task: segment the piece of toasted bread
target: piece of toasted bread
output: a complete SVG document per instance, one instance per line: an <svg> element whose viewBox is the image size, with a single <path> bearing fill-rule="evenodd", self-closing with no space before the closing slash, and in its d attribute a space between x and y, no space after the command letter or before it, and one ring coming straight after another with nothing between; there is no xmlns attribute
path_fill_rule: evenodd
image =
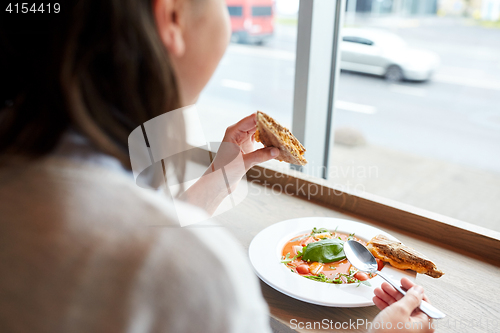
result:
<svg viewBox="0 0 500 333"><path fill-rule="evenodd" d="M436 265L429 259L422 254L409 247L408 247L397 241L393 241L383 235L379 235L374 237L368 242L367 247L374 256L382 261L390 263L394 267L401 269L410 269L422 274L426 274L434 278L440 278L444 273L436 268Z"/></svg>
<svg viewBox="0 0 500 333"><path fill-rule="evenodd" d="M257 126L257 130L255 134L255 140L263 143L264 146L269 147L275 147L279 149L280 153L275 159L297 165L303 165L307 164L307 160L302 156L306 150L304 147L289 130L281 125L271 117L260 111L258 111L256 120Z"/></svg>

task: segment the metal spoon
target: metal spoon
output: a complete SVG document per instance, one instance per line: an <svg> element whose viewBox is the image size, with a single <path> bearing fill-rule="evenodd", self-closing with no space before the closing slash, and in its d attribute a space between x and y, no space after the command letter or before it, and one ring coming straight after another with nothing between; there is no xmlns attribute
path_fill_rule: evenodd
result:
<svg viewBox="0 0 500 333"><path fill-rule="evenodd" d="M359 270L368 273L375 273L380 276L390 284L398 291L405 296L406 292L399 286L382 272L378 270L378 266L375 258L365 246L356 241L351 240L344 243L344 253L351 264ZM419 308L431 318L436 319L441 319L445 317L445 314L427 302L423 300L422 301Z"/></svg>

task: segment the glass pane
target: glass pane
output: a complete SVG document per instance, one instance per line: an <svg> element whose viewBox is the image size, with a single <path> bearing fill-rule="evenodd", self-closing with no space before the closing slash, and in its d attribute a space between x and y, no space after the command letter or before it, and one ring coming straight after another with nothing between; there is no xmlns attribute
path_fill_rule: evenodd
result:
<svg viewBox="0 0 500 333"><path fill-rule="evenodd" d="M268 114L285 126L291 127L292 120L296 38L297 34L297 17L299 0L278 0L273 6L274 0L227 0L230 11L237 14L236 8L241 8L241 15L235 15L231 16L232 34L232 40L217 70L206 88L200 97L198 104L198 109L208 132L206 136L209 141L221 141L226 128L246 116L259 110Z"/></svg>
<svg viewBox="0 0 500 333"><path fill-rule="evenodd" d="M351 191L364 191L492 229L500 231L500 215L497 207L500 200L500 43L500 12L475 1L466 2L425 0L413 1L348 1L344 33L374 41L374 45L368 47L355 43L341 42L341 73L337 91L334 117L335 141L332 155L329 181Z"/></svg>

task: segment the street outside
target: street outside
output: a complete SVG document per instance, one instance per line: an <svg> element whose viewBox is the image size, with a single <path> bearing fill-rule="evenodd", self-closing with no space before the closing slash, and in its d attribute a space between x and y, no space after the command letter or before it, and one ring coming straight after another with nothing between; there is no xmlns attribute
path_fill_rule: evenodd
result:
<svg viewBox="0 0 500 333"><path fill-rule="evenodd" d="M352 21L351 26L367 26L389 30L401 36L410 46L433 51L440 56L441 65L430 81L390 83L379 77L347 72L341 73L336 95L334 126L339 134L351 131L367 144L352 147L344 145L342 136L336 136L337 141L333 149L331 167L343 168L356 165L376 165L379 171L375 179L361 179L355 176L333 176L329 180L339 186L345 186L347 182L363 184L363 188L369 192L500 231L500 214L496 214L496 205L500 199L500 29L484 28L464 19L428 17L424 18L391 18ZM290 126L292 118L296 38L296 25L287 21L276 26L275 36L263 46L231 44L216 73L199 100L199 109L207 130L206 137L212 141L219 140L227 126L259 109L276 118L285 126Z"/></svg>

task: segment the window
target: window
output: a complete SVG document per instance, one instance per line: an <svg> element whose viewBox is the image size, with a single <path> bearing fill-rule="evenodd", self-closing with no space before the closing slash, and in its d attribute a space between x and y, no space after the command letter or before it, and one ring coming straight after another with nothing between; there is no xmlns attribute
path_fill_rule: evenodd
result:
<svg viewBox="0 0 500 333"><path fill-rule="evenodd" d="M256 17L261 16L272 16L272 7L270 6L253 6L252 9L252 16Z"/></svg>
<svg viewBox="0 0 500 333"><path fill-rule="evenodd" d="M229 15L233 17L241 17L243 12L243 8L240 6L228 6Z"/></svg>
<svg viewBox="0 0 500 333"><path fill-rule="evenodd" d="M235 38L212 80L200 98L199 109L204 111L204 121L214 135L210 140L217 141L227 126L257 110L265 111L291 130L303 142L307 150L305 157L311 162L302 171L325 179L328 183L346 191L370 193L495 230L500 231L500 216L496 209L500 194L500 45L499 12L483 10L474 2L458 7L434 0L420 0L418 9L410 6L411 1L402 0L402 6L395 6L389 1L366 0L362 8L351 0L344 9L340 0L300 1L301 19L297 19L299 1L276 0L276 22L271 35L261 26L257 40L239 39L246 34L251 34L252 25L245 30L232 21ZM337 26L341 15L345 18L343 27Z"/></svg>
<svg viewBox="0 0 500 333"><path fill-rule="evenodd" d="M342 50L341 71L336 91L333 121L334 141L330 161L330 173L329 182L345 189L364 191L495 230L500 231L500 216L496 207L500 197L500 84L500 26L493 23L500 19L500 13L483 11L480 2L472 2L456 8L446 1L413 1L414 9L409 1L401 1L402 6L389 7L383 16L378 1L372 1L372 10L362 14L348 7L343 31L357 31L356 37L368 36L376 42L373 52L352 48Z"/></svg>

